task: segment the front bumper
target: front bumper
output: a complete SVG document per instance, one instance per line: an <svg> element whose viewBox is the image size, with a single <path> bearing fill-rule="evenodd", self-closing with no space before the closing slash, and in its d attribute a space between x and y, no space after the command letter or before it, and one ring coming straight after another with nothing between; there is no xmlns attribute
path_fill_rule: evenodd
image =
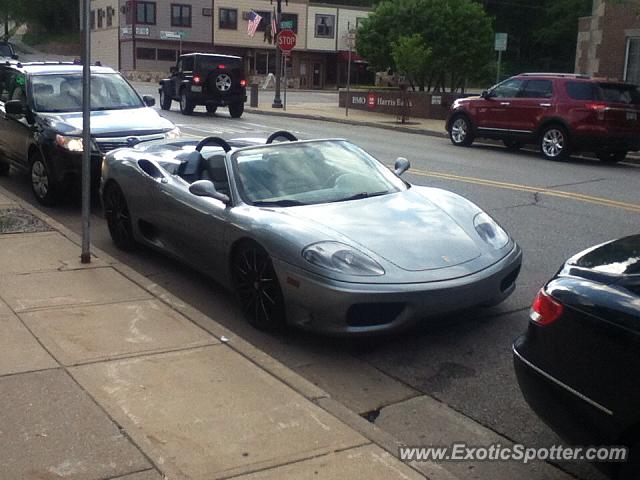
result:
<svg viewBox="0 0 640 480"><path fill-rule="evenodd" d="M408 327L430 317L454 312L472 307L494 305L506 299L513 291L522 260L522 252L516 244L511 252L498 262L482 271L461 278L439 282L396 284L373 284L341 282L316 276L274 258L274 264L283 292L287 308L287 321L302 328L332 334L365 334L390 331Z"/></svg>

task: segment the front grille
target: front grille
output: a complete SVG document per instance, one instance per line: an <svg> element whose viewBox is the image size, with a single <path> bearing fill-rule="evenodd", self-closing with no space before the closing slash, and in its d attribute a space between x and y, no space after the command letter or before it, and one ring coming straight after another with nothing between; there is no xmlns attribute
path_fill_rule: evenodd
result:
<svg viewBox="0 0 640 480"><path fill-rule="evenodd" d="M347 325L355 327L361 327L385 325L392 322L402 312L405 307L405 303L369 303L365 304L356 304L351 306L347 313Z"/></svg>
<svg viewBox="0 0 640 480"><path fill-rule="evenodd" d="M118 148L128 147L132 147L139 143L148 141L164 139L164 134L152 134L148 135L133 135L126 137L96 138L95 140L101 152L106 153Z"/></svg>

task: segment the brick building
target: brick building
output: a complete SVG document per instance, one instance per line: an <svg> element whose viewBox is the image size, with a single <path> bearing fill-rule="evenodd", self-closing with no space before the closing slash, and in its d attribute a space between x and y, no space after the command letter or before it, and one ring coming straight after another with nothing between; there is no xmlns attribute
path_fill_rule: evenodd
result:
<svg viewBox="0 0 640 480"><path fill-rule="evenodd" d="M271 17L275 10L275 2L268 0L138 0L134 2L123 0L91 0L92 46L92 59L125 71L167 73L180 53L197 52L223 53L245 57L247 75L258 81L275 71L275 46L270 34ZM307 0L288 0L288 5L283 1L283 23L297 34L297 45L293 52L287 72L292 86L304 88L322 88L346 83L347 53L346 33L370 13L371 9L322 3L314 3ZM255 37L247 35L248 15L253 10L263 17ZM365 70L362 60L355 54L352 59L352 72L357 73L352 77L370 80L366 75L357 75ZM182 35L182 40L176 40L178 32Z"/></svg>
<svg viewBox="0 0 640 480"><path fill-rule="evenodd" d="M640 85L640 1L636 0L621 1L617 0L593 0L592 16L579 18L579 30L577 42L575 72L624 81Z"/></svg>

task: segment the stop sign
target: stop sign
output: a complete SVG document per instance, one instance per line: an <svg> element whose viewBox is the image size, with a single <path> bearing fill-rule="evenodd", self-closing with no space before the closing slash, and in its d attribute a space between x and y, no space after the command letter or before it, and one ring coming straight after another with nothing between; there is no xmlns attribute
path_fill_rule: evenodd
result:
<svg viewBox="0 0 640 480"><path fill-rule="evenodd" d="M295 47L297 38L295 33L290 30L283 30L277 34L277 41L279 48L283 51L290 51Z"/></svg>

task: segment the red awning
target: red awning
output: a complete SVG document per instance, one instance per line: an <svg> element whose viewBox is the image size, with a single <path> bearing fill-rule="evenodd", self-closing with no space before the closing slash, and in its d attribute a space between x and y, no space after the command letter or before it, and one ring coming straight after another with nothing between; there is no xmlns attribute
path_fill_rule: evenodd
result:
<svg viewBox="0 0 640 480"><path fill-rule="evenodd" d="M351 52L351 59L353 63L369 63L366 60L355 52ZM339 55L338 57L340 62L343 62L348 63L349 53L348 51L338 51Z"/></svg>

